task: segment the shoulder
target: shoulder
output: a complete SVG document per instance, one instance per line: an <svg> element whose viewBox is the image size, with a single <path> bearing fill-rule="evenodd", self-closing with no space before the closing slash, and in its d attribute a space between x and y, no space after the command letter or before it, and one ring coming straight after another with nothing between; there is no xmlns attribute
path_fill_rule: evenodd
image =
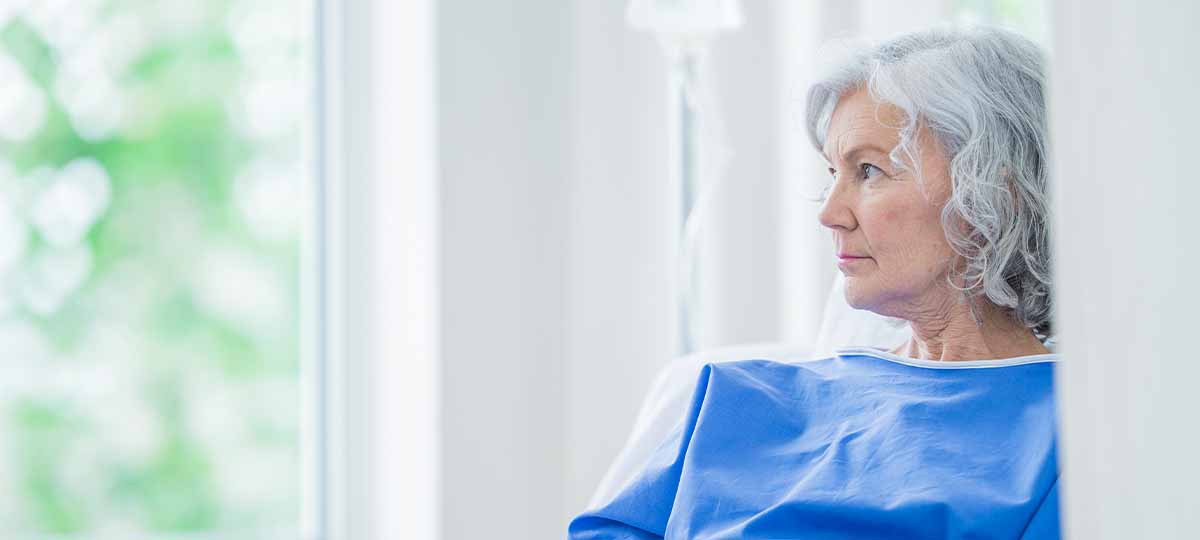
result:
<svg viewBox="0 0 1200 540"><path fill-rule="evenodd" d="M664 366L652 386L650 395L653 401L661 401L662 396L673 396L677 399L684 399L694 391L699 380L707 381L715 369L719 379L730 381L747 381L788 371L789 365L806 364L820 358L814 358L808 348L776 343L759 343L724 347L697 352L677 358Z"/></svg>
<svg viewBox="0 0 1200 540"><path fill-rule="evenodd" d="M740 360L721 362L711 362L704 365L702 371L709 371L709 378L718 378L724 381L743 383L754 383L775 382L792 379L798 374L821 370L823 364L827 364L833 358L822 358L799 361L783 361L761 358L750 358Z"/></svg>
<svg viewBox="0 0 1200 540"><path fill-rule="evenodd" d="M836 367L832 365L834 358L826 358L798 361L781 361L770 359L753 358L739 360L705 363L695 378L695 389L693 395L693 404L697 406L702 402L723 401L735 401L740 402L762 396L778 396L782 394L791 394L815 381L827 381L831 378L836 378Z"/></svg>

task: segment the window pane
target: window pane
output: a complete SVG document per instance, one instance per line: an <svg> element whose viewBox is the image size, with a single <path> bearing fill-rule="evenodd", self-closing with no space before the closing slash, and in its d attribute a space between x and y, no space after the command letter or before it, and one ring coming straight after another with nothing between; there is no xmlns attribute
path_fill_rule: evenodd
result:
<svg viewBox="0 0 1200 540"><path fill-rule="evenodd" d="M306 0L20 0L0 3L0 351L0 537L86 533L88 538L136 538L162 532L230 532L211 537L295 536L299 519L298 227L301 187L305 180L300 135L309 115Z"/></svg>

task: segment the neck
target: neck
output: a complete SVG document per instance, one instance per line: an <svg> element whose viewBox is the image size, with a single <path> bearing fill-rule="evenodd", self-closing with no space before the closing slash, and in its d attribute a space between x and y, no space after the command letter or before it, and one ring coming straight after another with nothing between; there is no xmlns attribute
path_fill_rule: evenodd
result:
<svg viewBox="0 0 1200 540"><path fill-rule="evenodd" d="M1031 331L1013 318L1003 309L984 299L975 299L975 313L961 294L953 294L950 301L944 301L925 309L914 311L907 319L912 330L912 339L892 352L911 357L930 360L954 361L1009 358L1049 352Z"/></svg>

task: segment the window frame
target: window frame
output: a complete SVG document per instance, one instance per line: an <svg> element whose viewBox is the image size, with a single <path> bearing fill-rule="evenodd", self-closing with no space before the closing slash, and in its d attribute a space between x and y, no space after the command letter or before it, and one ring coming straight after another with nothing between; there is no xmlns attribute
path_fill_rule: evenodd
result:
<svg viewBox="0 0 1200 540"><path fill-rule="evenodd" d="M311 431L305 436L306 474L302 537L324 540L440 537L440 388L438 326L438 189L436 177L436 72L434 68L434 1L426 0L408 2L313 0L314 66L313 181L306 195L307 212L305 299L306 407Z"/></svg>

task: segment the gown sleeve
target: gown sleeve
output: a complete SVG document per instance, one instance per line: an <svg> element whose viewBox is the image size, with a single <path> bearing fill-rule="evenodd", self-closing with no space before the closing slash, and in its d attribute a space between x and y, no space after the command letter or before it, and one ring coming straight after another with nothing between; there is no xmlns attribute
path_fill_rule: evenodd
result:
<svg viewBox="0 0 1200 540"><path fill-rule="evenodd" d="M685 457L707 389L712 367L706 365L701 371L687 414L671 435L654 453L643 470L611 500L576 517L568 526L568 540L658 540L663 538L675 501Z"/></svg>
<svg viewBox="0 0 1200 540"><path fill-rule="evenodd" d="M1021 540L1056 540L1060 538L1060 525L1058 479L1056 479L1036 511L1021 537Z"/></svg>

